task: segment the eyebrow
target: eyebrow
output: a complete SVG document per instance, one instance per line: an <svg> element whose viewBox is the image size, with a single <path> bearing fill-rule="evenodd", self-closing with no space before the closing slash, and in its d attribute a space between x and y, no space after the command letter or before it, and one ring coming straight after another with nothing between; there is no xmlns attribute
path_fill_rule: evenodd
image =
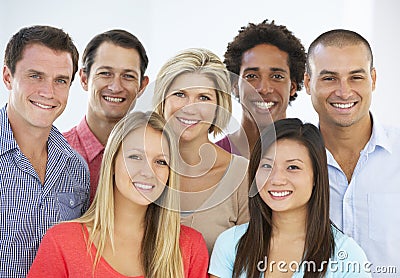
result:
<svg viewBox="0 0 400 278"><path fill-rule="evenodd" d="M269 71L270 70L274 72L283 72L287 73L287 71L285 69L277 67L269 67ZM249 68L245 68L243 72L252 71L259 71L260 69L260 67L247 67Z"/></svg>
<svg viewBox="0 0 400 278"><path fill-rule="evenodd" d="M125 151L137 151L141 153L145 153L145 150L141 148L134 148L130 149L125 149ZM160 154L158 154L157 157L161 157L169 159L169 155L164 153Z"/></svg>
<svg viewBox="0 0 400 278"><path fill-rule="evenodd" d="M96 71L104 69L109 70L113 70L116 68L109 66L101 66L97 68ZM122 69L123 72L133 72L137 74L139 74L136 70L132 69Z"/></svg>
<svg viewBox="0 0 400 278"><path fill-rule="evenodd" d="M321 75L338 75L338 73L333 71L324 70L320 70L322 71L318 74ZM365 74L367 72L363 69L355 69L357 70L353 70L348 73L350 74L354 74L361 73Z"/></svg>
<svg viewBox="0 0 400 278"><path fill-rule="evenodd" d="M43 76L47 75L45 73L34 69L28 69L27 72L29 74L35 74ZM56 79L62 79L69 80L71 79L70 76L61 74L56 76Z"/></svg>

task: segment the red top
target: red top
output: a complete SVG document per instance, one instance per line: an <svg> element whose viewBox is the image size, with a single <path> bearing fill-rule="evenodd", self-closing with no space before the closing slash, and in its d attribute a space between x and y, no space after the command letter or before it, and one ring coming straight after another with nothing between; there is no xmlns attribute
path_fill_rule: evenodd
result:
<svg viewBox="0 0 400 278"><path fill-rule="evenodd" d="M36 256L27 277L108 277L128 277L119 273L110 266L102 256L93 274L93 262L97 249L93 244L90 255L87 251L86 239L88 238L88 232L84 224L73 222L69 222L56 225L49 229L43 238ZM200 278L209 277L207 273L209 258L205 242L201 234L195 230L186 226L181 225L180 246L183 260L184 272L186 278ZM138 276L134 278L144 277Z"/></svg>
<svg viewBox="0 0 400 278"><path fill-rule="evenodd" d="M80 123L75 127L68 131L63 133L65 138L71 146L74 149L84 158L88 165L90 173L90 203L92 202L98 185L100 168L103 155L104 151L104 147L97 138L92 132L87 123L85 116Z"/></svg>

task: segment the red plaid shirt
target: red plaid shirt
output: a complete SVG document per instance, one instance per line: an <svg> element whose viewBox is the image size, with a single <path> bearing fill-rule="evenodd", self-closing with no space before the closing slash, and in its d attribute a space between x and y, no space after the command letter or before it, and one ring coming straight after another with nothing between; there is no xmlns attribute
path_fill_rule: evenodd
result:
<svg viewBox="0 0 400 278"><path fill-rule="evenodd" d="M90 202L92 202L96 191L99 179L99 173L102 159L104 151L104 147L92 132L87 123L85 116L79 124L68 131L63 133L64 136L70 145L85 159L88 164L89 169L90 173Z"/></svg>

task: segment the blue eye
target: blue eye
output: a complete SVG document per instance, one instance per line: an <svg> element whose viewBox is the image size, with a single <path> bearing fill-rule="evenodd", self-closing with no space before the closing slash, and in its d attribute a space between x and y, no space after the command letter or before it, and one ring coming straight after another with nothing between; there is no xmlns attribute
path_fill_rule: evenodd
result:
<svg viewBox="0 0 400 278"><path fill-rule="evenodd" d="M211 99L207 96L200 96L200 100L203 101L207 101Z"/></svg>
<svg viewBox="0 0 400 278"><path fill-rule="evenodd" d="M183 98L185 96L183 92L178 91L174 93L173 94L173 95L178 97Z"/></svg>
<svg viewBox="0 0 400 278"><path fill-rule="evenodd" d="M264 163L260 165L260 168L272 169L272 166L271 165L267 163Z"/></svg>
<svg viewBox="0 0 400 278"><path fill-rule="evenodd" d="M142 158L140 156L136 155L129 155L128 158L131 159L135 160L139 160Z"/></svg>

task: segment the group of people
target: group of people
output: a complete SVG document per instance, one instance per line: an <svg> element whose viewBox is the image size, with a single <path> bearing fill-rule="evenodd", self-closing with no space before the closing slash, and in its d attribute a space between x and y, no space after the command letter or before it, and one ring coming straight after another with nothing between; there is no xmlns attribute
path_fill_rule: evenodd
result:
<svg viewBox="0 0 400 278"><path fill-rule="evenodd" d="M338 29L328 31L317 37L306 51L298 38L284 26L266 20L258 24L248 23L227 46L224 61L206 48L190 48L179 52L161 67L154 83L153 111L143 112L134 111L135 102L145 91L150 79L145 73L149 60L142 44L134 35L124 30L111 30L97 35L87 44L81 59L82 65L78 72L78 52L69 35L60 29L48 26L23 27L10 40L6 49L3 71L3 81L10 94L8 102L0 111L1 124L0 149L0 194L1 200L0 277L342 277L391 277L400 271L396 228L399 224L395 200L400 194L397 160L400 149L395 140L400 139L400 130L382 125L369 109L376 79L372 50L367 40L354 31ZM89 93L87 113L76 127L62 134L52 124L66 106L70 86L77 71L83 89ZM293 102L304 86L319 117L318 127L294 118L286 118L287 106ZM240 102L242 109L240 128L232 134L223 134L231 118L233 97ZM210 138L221 134L226 136L216 142Z"/></svg>

